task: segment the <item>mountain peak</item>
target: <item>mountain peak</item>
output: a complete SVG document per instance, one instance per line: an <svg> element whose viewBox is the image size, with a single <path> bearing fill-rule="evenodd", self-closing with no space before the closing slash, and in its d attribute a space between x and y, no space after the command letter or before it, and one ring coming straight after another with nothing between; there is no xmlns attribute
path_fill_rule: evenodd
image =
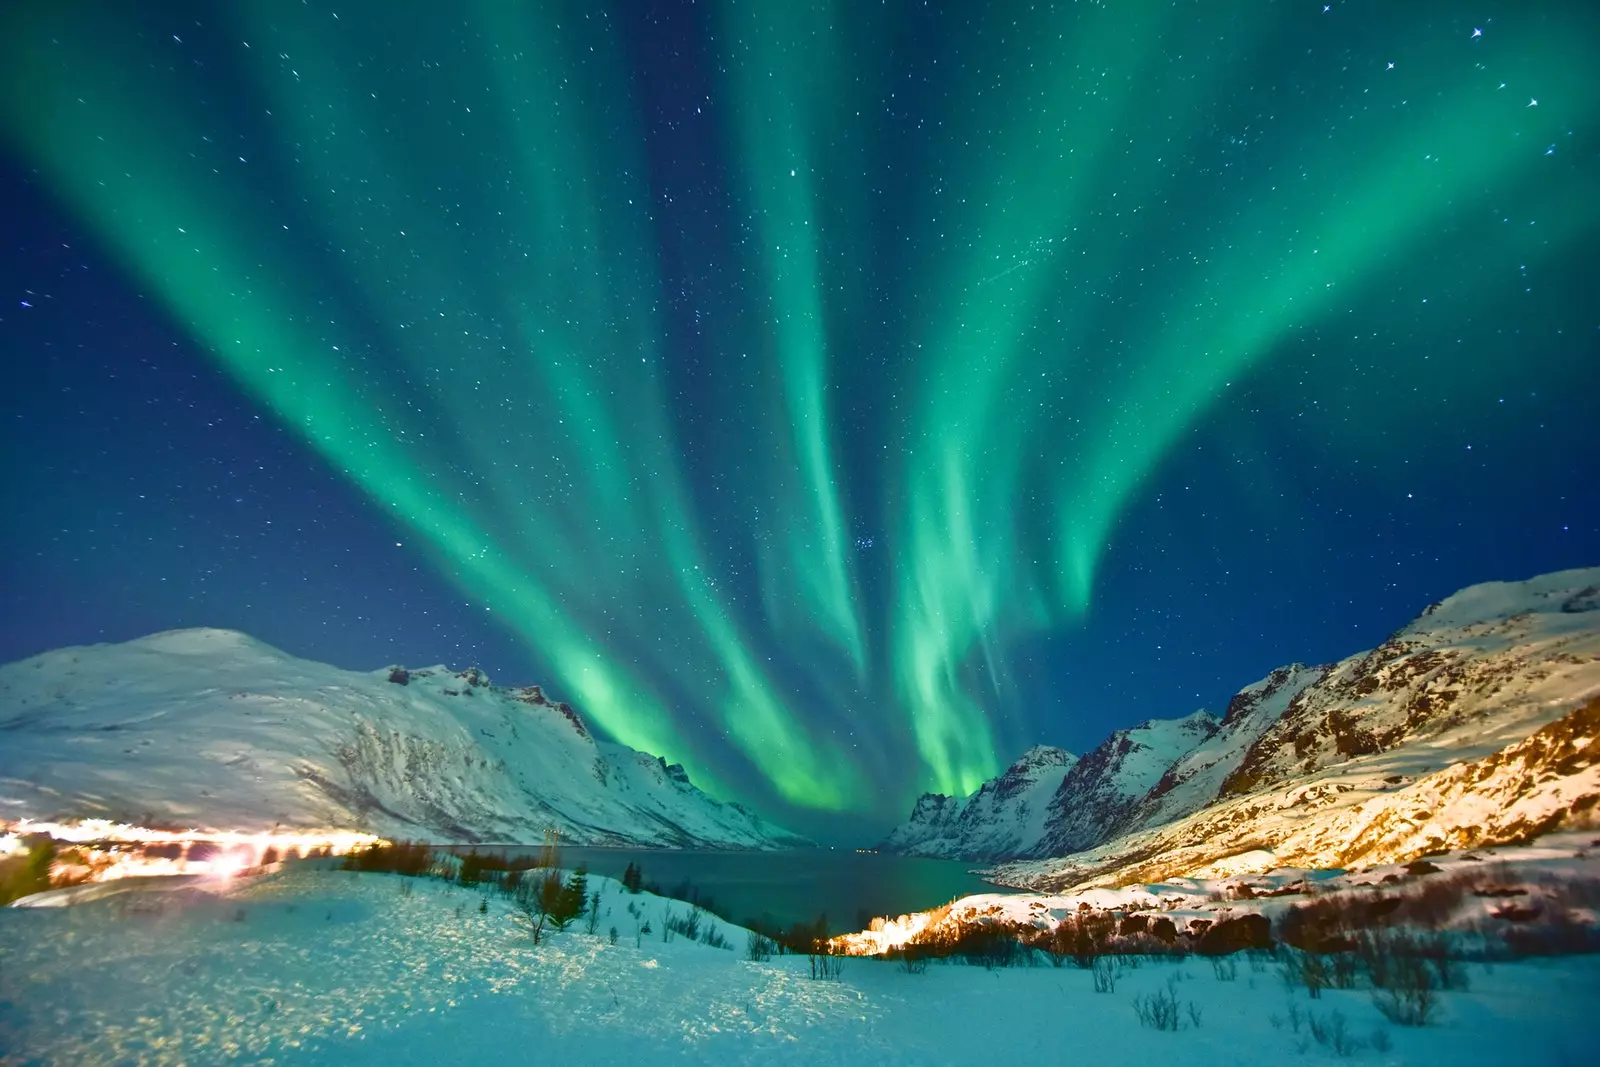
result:
<svg viewBox="0 0 1600 1067"><path fill-rule="evenodd" d="M1600 609L1600 566L1555 572L1519 581L1492 581L1469 586L1429 606L1395 635L1397 639L1421 639L1444 630L1458 630L1495 624L1526 615L1555 613L1576 614Z"/></svg>
<svg viewBox="0 0 1600 1067"><path fill-rule="evenodd" d="M1061 857L1084 852L1090 870L1106 855L1144 856L1159 851L1152 842L1173 826L1205 827L1180 837L1185 851L1216 849L1207 835L1219 835L1259 850L1296 823L1365 799L1381 807L1389 793L1462 761L1482 759L1522 741L1600 690L1600 567L1549 573L1520 582L1489 582L1469 587L1429 607L1380 647L1325 665L1288 664L1238 691L1220 719L1203 710L1175 719L1153 719L1116 731L1079 759L1063 762L1044 816L1019 835L1017 815L1004 803L1015 782L1037 786L1058 776L1032 773L1049 756L1038 745L969 799L920 800L910 820L890 835L886 847L922 854L976 858L1006 843L1016 856ZM1395 825L1428 815L1429 805L1418 802L1389 821ZM1037 791L1028 794L1030 817L1037 814ZM1500 802L1485 796L1486 811Z"/></svg>
<svg viewBox="0 0 1600 1067"><path fill-rule="evenodd" d="M793 846L796 836L696 789L681 765L592 737L576 710L534 688L493 687L482 670L390 667L360 673L294 657L236 631L202 628L168 631L128 642L56 650L0 668L0 773L19 812L35 818L107 818L243 830L271 827L345 828L431 841L538 841L551 829L572 843L693 847L756 848Z"/></svg>
<svg viewBox="0 0 1600 1067"><path fill-rule="evenodd" d="M1069 766L1079 758L1068 750L1051 745L1037 744L1026 750L1008 769L1008 773L1052 766Z"/></svg>

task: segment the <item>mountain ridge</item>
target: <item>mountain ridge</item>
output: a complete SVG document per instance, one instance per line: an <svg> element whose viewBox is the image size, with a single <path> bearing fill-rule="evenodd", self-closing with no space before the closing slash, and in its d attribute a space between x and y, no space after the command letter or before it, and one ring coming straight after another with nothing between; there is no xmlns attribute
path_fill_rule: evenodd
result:
<svg viewBox="0 0 1600 1067"><path fill-rule="evenodd" d="M126 642L56 649L0 668L0 818L103 817L230 829L339 828L436 841L538 842L551 829L569 843L674 847L771 848L807 843L739 805L715 800L693 785L682 765L594 737L575 708L534 686L495 687L480 669L388 667L358 673L295 657L238 631L200 628L166 631Z"/></svg>
<svg viewBox="0 0 1600 1067"><path fill-rule="evenodd" d="M1485 784L1526 764L1508 753L1540 730L1575 715L1600 689L1600 568L1579 568L1512 582L1481 582L1430 605L1378 646L1327 665L1281 667L1234 695L1221 718L1154 720L1114 733L1063 776L1038 839L1018 842L1008 858L982 848L993 836L980 817L968 818L959 837L927 835L915 825L929 817L921 802L883 844L892 851L1006 862L989 873L999 882L1031 888L1062 888L1077 879L1188 873L1188 868L1229 861L1271 863L1316 837L1315 855L1295 855L1329 864L1373 851L1356 843L1371 832L1326 813L1354 810L1410 827L1404 835L1388 835L1376 851L1418 847L1417 840L1460 841L1472 836L1446 819L1430 838L1424 804L1402 819L1384 806L1407 804L1433 789L1461 811L1471 806L1472 786L1449 776L1452 768L1480 764ZM1135 732L1164 725L1172 743L1143 752L1145 766L1177 748L1148 789L1129 795L1148 774L1124 775L1121 761L1134 752ZM1586 764L1550 757L1550 771L1579 776L1560 790L1529 770L1516 787L1559 797L1587 812ZM940 809L959 811L969 798L946 798ZM1400 794L1425 782L1409 799Z"/></svg>
<svg viewBox="0 0 1600 1067"><path fill-rule="evenodd" d="M1036 839L1047 816L1049 800L1080 758L1066 750L1046 745L1035 745L970 797L957 798L935 793L924 794L916 803L911 819L891 833L878 850L918 855L946 855L950 849L961 849L966 858L1000 857L1023 841Z"/></svg>

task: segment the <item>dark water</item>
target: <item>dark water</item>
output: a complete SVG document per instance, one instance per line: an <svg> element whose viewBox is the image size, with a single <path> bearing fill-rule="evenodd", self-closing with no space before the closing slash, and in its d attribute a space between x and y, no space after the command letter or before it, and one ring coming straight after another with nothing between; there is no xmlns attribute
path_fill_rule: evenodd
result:
<svg viewBox="0 0 1600 1067"><path fill-rule="evenodd" d="M873 916L892 916L938 906L964 894L1002 891L969 873L971 863L823 849L762 852L679 851L562 847L561 866L569 868L584 865L590 872L619 879L630 862L639 865L647 888L652 882L668 892L686 880L714 901L716 911L736 922L756 919L786 927L825 915L830 933L862 929ZM538 846L484 846L479 850L519 855L539 853Z"/></svg>

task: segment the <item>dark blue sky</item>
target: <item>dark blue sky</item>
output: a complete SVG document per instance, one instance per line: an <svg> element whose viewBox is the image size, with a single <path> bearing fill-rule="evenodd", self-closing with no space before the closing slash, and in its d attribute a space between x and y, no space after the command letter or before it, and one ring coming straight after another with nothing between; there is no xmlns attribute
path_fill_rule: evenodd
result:
<svg viewBox="0 0 1600 1067"><path fill-rule="evenodd" d="M1440 165L1494 174L1434 216L1423 234L1385 239L1402 222L1375 211L1344 301L1282 324L1189 419L1165 421L1159 454L1127 486L1099 548L1086 612L1051 605L1049 582L1005 579L1000 608L955 665L988 716L1000 762L1039 740L1083 751L1119 725L1211 707L1281 663L1327 661L1375 645L1427 603L1468 584L1600 563L1600 449L1595 438L1600 352L1594 213L1561 206L1598 175L1594 84L1553 86L1540 108L1563 107L1564 137L1507 170L1454 158ZM787 358L760 335L789 280L761 263L762 222L784 208L745 186L751 147L727 111L769 116L784 100L735 101L725 50L739 31L696 8L642 4L617 7L602 30L619 59L604 83L605 144L626 137L638 166L626 176L650 196L648 290L612 298L649 310L670 454L717 589L786 710L805 730L855 746L868 788L840 814L808 812L735 749L691 736L729 732L695 702L719 700L714 670L667 676L636 648L656 608L619 591L589 634L624 633L613 650L671 707L675 730L730 789L800 829L847 838L883 826L930 777L910 733L896 631L917 541L908 532L919 452L930 447L918 393L961 358L935 354L941 290L922 274L942 235L921 212L943 180L973 199L1007 172L949 158L949 128L975 123L1001 139L1031 116L982 108L960 94L963 76L1021 46L931 9L840 30L844 74L815 111L869 111L861 126L811 140L821 299L829 311L824 417L867 667L863 679L834 683L841 662L777 622L771 599L795 558L772 552L759 527L787 522L782 450L760 457L746 417L783 423L782 389L744 372L746 358ZM297 655L364 670L392 662L482 664L497 681L563 687L553 651L474 591L482 587L247 385L63 182L23 136L1 136L0 350L9 380L0 403L0 659L189 625L237 628ZM1154 223L1130 223L1103 206L1039 230L1100 235L1037 289L1002 404L973 411L982 434L1016 415L1026 383L1066 342L1058 324L1098 291L1079 386L1055 392L1006 465L985 445L979 475L1015 478L1014 513L980 515L979 561L1014 577L1048 554L1059 509L1045 465L1088 463L1099 410L1146 366L1146 323L1173 312L1193 228L1231 248L1228 226L1301 165L1348 165L1290 229L1307 232L1373 181L1361 153L1438 132L1394 118L1327 156L1298 154L1307 134L1368 94L1389 54L1427 53L1438 98L1461 92L1449 56L1471 33L1443 8L1398 18L1377 5L1343 4L1330 31L1311 12L1284 18L1247 46L1263 85L1225 89L1186 150L1187 172L1152 180L1110 171L1104 189L1145 189ZM181 70L255 142L295 137L255 109L243 68L203 9L139 13L85 5L131 70L173 67L165 38L192 34ZM608 560L602 540L585 548L584 568L638 571L644 589L667 551ZM1223 287L1214 316L1256 316L1270 284ZM222 177L262 203L305 200L268 173ZM396 361L376 312L353 329L379 372ZM1551 5L1550 21L1519 28L1536 58L1580 5ZM525 500L533 513L585 512L582 485ZM496 373L472 355L448 359L442 390ZM1159 96L1123 113L1133 133L1167 128ZM494 222L487 214L451 231L469 258ZM528 438L507 443L538 462L551 428L528 421ZM464 447L450 459L464 500L480 480ZM1519 128L1485 122L1496 152L1522 151ZM993 638L1005 686L989 691L981 641ZM660 638L671 652L687 614L664 606ZM451 38L404 47L469 64ZM983 246L983 212L948 223ZM550 562L522 543L517 560L531 573ZM1160 407L1182 365L1140 402ZM1001 269L1037 269L1026 248ZM450 174L470 189L472 157ZM1270 115L1247 98L1272 88ZM396 68L382 75L401 92L409 75ZM1537 63L1503 58L1515 78ZM1218 64L1238 57L1207 37ZM473 500L491 531L494 502ZM1019 558L983 560L995 543Z"/></svg>

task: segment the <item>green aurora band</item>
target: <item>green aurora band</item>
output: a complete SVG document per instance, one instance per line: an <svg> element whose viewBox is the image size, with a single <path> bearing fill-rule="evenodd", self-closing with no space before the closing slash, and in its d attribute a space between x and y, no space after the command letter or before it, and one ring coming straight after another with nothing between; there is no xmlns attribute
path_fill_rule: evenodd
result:
<svg viewBox="0 0 1600 1067"><path fill-rule="evenodd" d="M850 482L862 468L843 462L837 373L875 312L857 293L885 253L864 238L880 212L860 177L883 163L874 109L896 86L868 60L891 49L896 17L871 5L722 2L710 20L721 97L714 110L746 239L720 253L749 278L719 374L728 397L725 474L757 568L758 605L736 597L718 537L695 502L663 353L657 217L626 59L611 18L582 3L412 5L339 11L256 0L215 12L236 45L230 99L186 60L181 41L153 43L67 5L19 5L0 16L0 130L117 257L241 386L396 519L469 598L522 637L599 726L623 743L687 763L698 781L727 794L714 769L746 759L785 803L841 812L886 803L868 784L903 735L922 760L913 787L967 793L999 769L998 751L1030 733L1007 699L1009 642L1083 621L1114 525L1161 462L1227 391L1300 330L1337 320L1399 275L1430 270L1442 255L1547 257L1596 230L1594 190L1550 177L1544 146L1595 132L1600 80L1586 66L1595 17L1575 12L1496 27L1491 40L1402 23L1390 44L1403 65L1358 56L1340 91L1261 100L1256 124L1217 117L1256 92L1276 20L1259 3L1212 4L1202 20L1165 4L1028 6L973 32L960 68L941 71L922 153L934 168L903 191L920 254L902 269L895 447L871 458L878 492ZM1533 242L1513 233L1464 251L1507 200L1531 195L1558 221ZM885 604L874 606L852 529L884 530ZM806 662L829 695L786 691L773 656ZM891 702L900 714L863 736L846 704Z"/></svg>

